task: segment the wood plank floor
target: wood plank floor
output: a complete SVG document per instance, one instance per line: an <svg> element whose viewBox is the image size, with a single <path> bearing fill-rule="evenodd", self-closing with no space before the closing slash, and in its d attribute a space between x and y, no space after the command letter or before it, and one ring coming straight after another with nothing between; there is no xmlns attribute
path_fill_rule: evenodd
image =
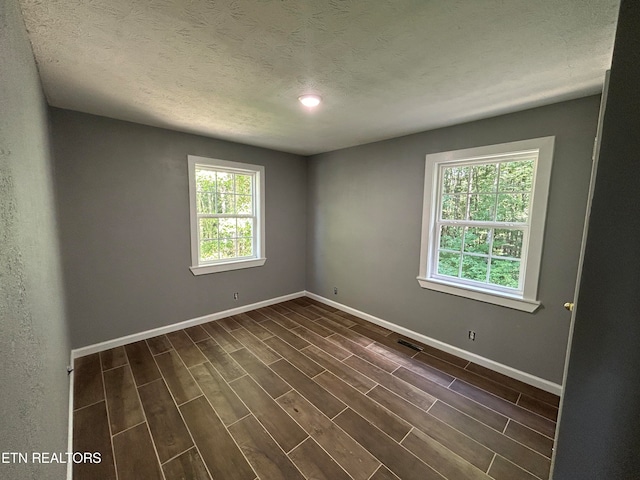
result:
<svg viewBox="0 0 640 480"><path fill-rule="evenodd" d="M426 345L418 352L399 343L400 335L308 298L301 298L77 359L75 363L74 402L74 451L100 451L103 463L74 465L74 479L244 480L311 479L341 480L426 479L548 479L558 407L558 397Z"/></svg>

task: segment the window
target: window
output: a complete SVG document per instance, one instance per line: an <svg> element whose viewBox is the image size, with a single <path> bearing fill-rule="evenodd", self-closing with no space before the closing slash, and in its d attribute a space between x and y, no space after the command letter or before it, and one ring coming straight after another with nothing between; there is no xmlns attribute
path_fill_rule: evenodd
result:
<svg viewBox="0 0 640 480"><path fill-rule="evenodd" d="M417 279L422 287L530 312L538 307L537 291L554 142L554 136L536 139L426 155L426 162L420 273Z"/></svg>
<svg viewBox="0 0 640 480"><path fill-rule="evenodd" d="M188 163L190 206L192 273L196 275L260 266L265 263L264 219L264 167L195 156L188 156Z"/></svg>

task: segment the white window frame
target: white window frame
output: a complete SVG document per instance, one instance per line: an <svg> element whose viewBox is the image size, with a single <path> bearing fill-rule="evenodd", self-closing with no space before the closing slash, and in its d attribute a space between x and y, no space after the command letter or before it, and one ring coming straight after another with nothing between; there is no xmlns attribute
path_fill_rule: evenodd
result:
<svg viewBox="0 0 640 480"><path fill-rule="evenodd" d="M265 171L264 166L235 162L224 160L188 155L189 204L190 208L191 252L191 263L190 270L195 275L207 274L261 266L266 263L265 248ZM236 258L203 262L199 262L199 226L197 210L196 188L196 165L240 173L249 174L254 177L253 192L254 209L256 220L254 227L254 256L247 258Z"/></svg>
<svg viewBox="0 0 640 480"><path fill-rule="evenodd" d="M538 298L538 287L543 245L544 232L554 149L555 137L551 136L500 144L431 154L426 155L420 263L419 273L417 280L422 288L438 291L528 312L534 312L541 304ZM525 153L537 152L537 159L535 163L531 204L527 229L529 233L524 235L522 254L523 281L522 288L517 291L503 287L437 275L438 236L437 217L442 198L440 173L444 165L486 163ZM515 227L524 225L510 222L509 227Z"/></svg>

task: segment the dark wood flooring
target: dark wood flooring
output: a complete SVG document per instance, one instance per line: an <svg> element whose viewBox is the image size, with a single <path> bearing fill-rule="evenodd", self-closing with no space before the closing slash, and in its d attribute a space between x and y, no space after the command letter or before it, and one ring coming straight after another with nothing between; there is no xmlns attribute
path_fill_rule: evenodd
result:
<svg viewBox="0 0 640 480"><path fill-rule="evenodd" d="M558 397L426 345L420 353L398 343L401 335L305 297L300 298L76 359L75 363L73 451L101 452L101 464L74 464L74 479L126 480L283 479L371 480L404 479L473 479L518 480L548 478L559 401Z"/></svg>

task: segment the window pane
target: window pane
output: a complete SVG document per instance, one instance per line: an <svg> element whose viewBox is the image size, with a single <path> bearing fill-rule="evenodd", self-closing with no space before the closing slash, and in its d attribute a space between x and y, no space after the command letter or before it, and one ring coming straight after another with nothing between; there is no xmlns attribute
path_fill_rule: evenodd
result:
<svg viewBox="0 0 640 480"><path fill-rule="evenodd" d="M496 195L490 194L481 194L479 195L470 195L469 200L469 220L486 221L494 221L494 212Z"/></svg>
<svg viewBox="0 0 640 480"><path fill-rule="evenodd" d="M476 165L471 167L470 176L470 191L473 193L490 193L496 191L497 175L497 164L487 164L485 165Z"/></svg>
<svg viewBox="0 0 640 480"><path fill-rule="evenodd" d="M487 257L481 257L464 255L462 265L462 273L461 277L467 279L478 281L486 283L488 259Z"/></svg>
<svg viewBox="0 0 640 480"><path fill-rule="evenodd" d="M200 192L196 194L197 202L197 213L215 213L215 193L204 192L200 194Z"/></svg>
<svg viewBox="0 0 640 480"><path fill-rule="evenodd" d="M502 229L495 229L492 250L492 256L503 256L517 258L521 258L524 232L520 230Z"/></svg>
<svg viewBox="0 0 640 480"><path fill-rule="evenodd" d="M217 213L224 214L236 214L235 207L235 195L231 194L221 194L217 196Z"/></svg>
<svg viewBox="0 0 640 480"><path fill-rule="evenodd" d="M191 197L191 217L192 225L191 246L193 267L204 266L202 270L192 270L197 275L245 267L245 265L235 265L236 260L243 262L249 259L259 259L263 263L261 256L264 228L256 228L263 225L264 177L264 168L242 163L189 156L188 163L191 179L189 190Z"/></svg>
<svg viewBox="0 0 640 480"><path fill-rule="evenodd" d="M235 191L237 194L250 195L252 194L252 177L248 175L242 175L238 174L235 176L236 180L236 187Z"/></svg>
<svg viewBox="0 0 640 480"><path fill-rule="evenodd" d="M238 240L238 257L246 257L253 256L252 239L248 238L242 238Z"/></svg>
<svg viewBox="0 0 640 480"><path fill-rule="evenodd" d="M474 228L468 227L465 229L464 246L464 252L488 254L489 250L489 230L482 228Z"/></svg>
<svg viewBox="0 0 640 480"><path fill-rule="evenodd" d="M235 258L236 256L236 239L221 239L219 243L220 247L220 255L222 259Z"/></svg>
<svg viewBox="0 0 640 480"><path fill-rule="evenodd" d="M439 274L457 277L459 276L459 271L461 254L457 253L454 253L439 251L438 270Z"/></svg>
<svg viewBox="0 0 640 480"><path fill-rule="evenodd" d="M237 221L237 237L253 237L253 219L249 219L239 218Z"/></svg>
<svg viewBox="0 0 640 480"><path fill-rule="evenodd" d="M467 193L469 186L469 175L470 167L447 167L443 169L443 193Z"/></svg>
<svg viewBox="0 0 640 480"><path fill-rule="evenodd" d="M500 163L500 169L499 186L498 190L501 192L513 192L517 191L522 192L530 192L532 189L532 185L534 165L534 160L527 160L525 161L510 162Z"/></svg>
<svg viewBox="0 0 640 480"><path fill-rule="evenodd" d="M203 261L217 260L219 257L218 244L218 240L206 240L200 242L200 260Z"/></svg>
<svg viewBox="0 0 640 480"><path fill-rule="evenodd" d="M522 193L520 194L502 194L498 195L498 200L496 220L502 222L526 222L529 214L529 210L530 194L526 193Z"/></svg>
<svg viewBox="0 0 640 480"><path fill-rule="evenodd" d="M236 213L241 214L252 215L252 204L253 204L251 196L243 195L237 195L235 201L236 199Z"/></svg>
<svg viewBox="0 0 640 480"><path fill-rule="evenodd" d="M214 171L204 169L200 169L196 166L196 190L199 192L216 192L216 172Z"/></svg>
<svg viewBox="0 0 640 480"><path fill-rule="evenodd" d="M199 236L200 240L218 239L218 219L212 218L200 218L199 221Z"/></svg>
<svg viewBox="0 0 640 480"><path fill-rule="evenodd" d="M219 220L219 235L221 239L226 239L236 237L236 218L223 218Z"/></svg>
<svg viewBox="0 0 640 480"><path fill-rule="evenodd" d="M442 205L442 219L459 220L464 220L466 216L467 201L468 195L444 195Z"/></svg>
<svg viewBox="0 0 640 480"><path fill-rule="evenodd" d="M230 173L222 172L217 172L217 187L216 191L220 194L224 194L233 193L234 189L234 178L233 180L234 175Z"/></svg>
<svg viewBox="0 0 640 480"><path fill-rule="evenodd" d="M441 226L440 237L440 248L461 251L462 239L463 227L447 226Z"/></svg>
<svg viewBox="0 0 640 480"><path fill-rule="evenodd" d="M491 261L491 268L489 281L493 284L513 288L518 288L519 284L520 265L521 261L513 261L493 258Z"/></svg>

